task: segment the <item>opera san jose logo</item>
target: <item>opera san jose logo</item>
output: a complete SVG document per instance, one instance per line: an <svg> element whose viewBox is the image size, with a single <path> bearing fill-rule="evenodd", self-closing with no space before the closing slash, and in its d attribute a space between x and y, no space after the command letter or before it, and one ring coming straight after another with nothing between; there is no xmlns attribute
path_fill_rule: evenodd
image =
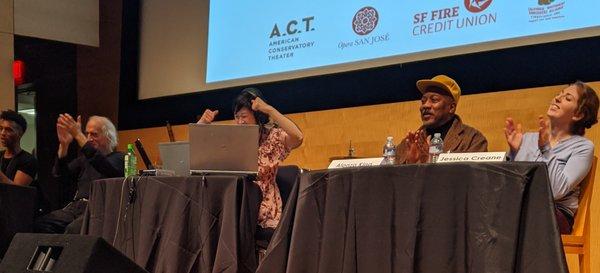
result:
<svg viewBox="0 0 600 273"><path fill-rule="evenodd" d="M464 0L464 2L466 9L473 13L477 13L483 11L489 7L492 2L492 0Z"/></svg>
<svg viewBox="0 0 600 273"><path fill-rule="evenodd" d="M379 19L379 15L376 9L372 7L368 6L360 9L355 15L352 22L353 29L356 34L361 35L366 35L372 32L377 26Z"/></svg>

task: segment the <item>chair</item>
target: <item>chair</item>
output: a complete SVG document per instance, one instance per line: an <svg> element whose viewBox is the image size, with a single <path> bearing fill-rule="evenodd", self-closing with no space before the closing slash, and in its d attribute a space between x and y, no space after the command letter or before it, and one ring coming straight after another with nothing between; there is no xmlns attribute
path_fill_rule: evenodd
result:
<svg viewBox="0 0 600 273"><path fill-rule="evenodd" d="M295 183L299 182L300 175L302 171L298 166L292 165L286 166L279 166L276 178L276 182L278 186L282 200L282 210L286 206L288 198Z"/></svg>
<svg viewBox="0 0 600 273"><path fill-rule="evenodd" d="M582 189L579 202L579 206L576 214L574 220L573 228L571 234L565 235L561 235L565 254L574 254L578 255L579 267L579 272L586 273L590 273L590 205L592 197L594 180L597 163L597 157L594 157L590 171L586 177L582 182Z"/></svg>

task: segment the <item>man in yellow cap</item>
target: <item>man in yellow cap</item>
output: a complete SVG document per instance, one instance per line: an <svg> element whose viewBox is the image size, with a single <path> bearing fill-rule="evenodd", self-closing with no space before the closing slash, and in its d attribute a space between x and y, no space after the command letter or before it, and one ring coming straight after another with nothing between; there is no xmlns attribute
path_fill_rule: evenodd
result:
<svg viewBox="0 0 600 273"><path fill-rule="evenodd" d="M456 108L461 94L461 90L458 84L451 78L445 75L439 75L429 79L421 80L417 81L417 88L422 94L420 110L421 115L422 125L416 132L409 132L402 142L398 145L396 159L399 164L414 163L424 163L428 161L429 153L429 141L435 133L440 133L444 141L443 148L444 152L487 152L487 140L479 131L467 125L463 124L459 116L455 114Z"/></svg>

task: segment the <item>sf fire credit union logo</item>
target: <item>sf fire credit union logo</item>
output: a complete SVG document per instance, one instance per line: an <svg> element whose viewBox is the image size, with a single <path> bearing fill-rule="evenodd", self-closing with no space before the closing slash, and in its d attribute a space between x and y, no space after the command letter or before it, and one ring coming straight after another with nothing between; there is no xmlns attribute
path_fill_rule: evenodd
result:
<svg viewBox="0 0 600 273"><path fill-rule="evenodd" d="M489 7L492 1L493 0L464 0L465 6L470 12L475 13L481 12Z"/></svg>
<svg viewBox="0 0 600 273"><path fill-rule="evenodd" d="M359 35L366 35L372 32L376 27L378 23L379 19L379 15L376 9L372 7L367 6L360 9L355 15L352 23L354 32Z"/></svg>

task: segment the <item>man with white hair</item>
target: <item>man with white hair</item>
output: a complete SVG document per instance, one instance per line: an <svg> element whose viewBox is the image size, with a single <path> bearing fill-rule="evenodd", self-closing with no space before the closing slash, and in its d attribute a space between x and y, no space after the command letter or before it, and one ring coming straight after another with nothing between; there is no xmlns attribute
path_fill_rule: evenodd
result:
<svg viewBox="0 0 600 273"><path fill-rule="evenodd" d="M76 185L77 190L74 199L63 209L54 211L37 219L34 226L35 232L46 233L79 233L81 228L83 214L87 206L91 184L94 180L113 177L122 177L124 173L124 154L114 151L118 143L116 129L112 122L107 117L95 116L90 117L85 128L85 135L81 129L81 116L78 116L76 121L70 114L60 114L57 123L57 133L59 142L58 157L55 163L53 172L55 177L68 186ZM81 155L68 163L66 157L69 145L74 139L81 148Z"/></svg>

